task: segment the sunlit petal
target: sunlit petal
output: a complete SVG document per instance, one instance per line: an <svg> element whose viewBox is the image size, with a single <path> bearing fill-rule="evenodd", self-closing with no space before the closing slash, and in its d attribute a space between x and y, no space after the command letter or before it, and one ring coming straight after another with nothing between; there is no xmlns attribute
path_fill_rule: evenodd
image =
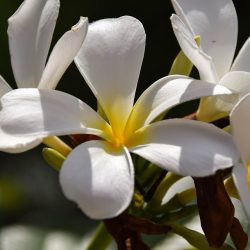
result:
<svg viewBox="0 0 250 250"><path fill-rule="evenodd" d="M163 168L181 175L186 175L199 177L213 174L219 169L225 169L233 166L233 164L239 160L239 156L231 136L227 133L209 124L201 122L182 119L172 119L155 123L137 131L131 143L130 151L146 159Z"/></svg>
<svg viewBox="0 0 250 250"><path fill-rule="evenodd" d="M55 89L59 81L63 74L71 63L81 47L86 35L88 26L88 19L81 17L79 23L73 26L71 30L64 34L55 46L50 56L47 64L42 76L41 80L39 84L39 88Z"/></svg>
<svg viewBox="0 0 250 250"><path fill-rule="evenodd" d="M248 94L236 104L230 115L230 119L232 131L232 134L234 138L236 144L240 152L243 161L246 166L250 160L250 140L248 134L249 134L250 124L250 117L249 113L250 101L250 94Z"/></svg>
<svg viewBox="0 0 250 250"><path fill-rule="evenodd" d="M216 68L219 78L229 71L232 62L236 47L238 27L237 16L232 0L221 0L217 1L199 0L172 0L176 12L181 18L185 17L185 22L188 22L195 35L201 35L201 47L207 55L211 56Z"/></svg>
<svg viewBox="0 0 250 250"><path fill-rule="evenodd" d="M238 71L233 71L223 75L225 76L221 79L220 84L234 91L238 92L240 97L246 95L244 94L250 93L250 72Z"/></svg>
<svg viewBox="0 0 250 250"><path fill-rule="evenodd" d="M2 109L0 113L0 132L1 136L0 145L0 150L5 151L12 147L14 151L16 147L22 144L27 145L22 142L23 138L27 141L26 137L40 138L52 135L62 135L82 133L89 133L104 137L106 136L105 131L109 133L109 125L93 110L89 106L78 99L68 94L53 90L47 90L27 89L19 89L11 91L3 96L0 103Z"/></svg>
<svg viewBox="0 0 250 250"><path fill-rule="evenodd" d="M9 18L9 25L8 29L9 43L11 57L11 61L14 74L18 87L37 87L41 77L45 64L51 41L59 10L59 0L43 0L39 1L35 0L25 0L13 16Z"/></svg>
<svg viewBox="0 0 250 250"><path fill-rule="evenodd" d="M243 46L235 59L231 69L233 71L243 71L250 72L250 59L249 61L250 55L250 39L249 37Z"/></svg>
<svg viewBox="0 0 250 250"><path fill-rule="evenodd" d="M155 119L158 115L167 110L179 104L202 97L206 96L227 95L231 95L232 92L228 89L222 86L181 76L169 76L159 80L150 86L141 96L136 103L132 112L127 126L127 130L135 130L143 126L148 124Z"/></svg>
<svg viewBox="0 0 250 250"><path fill-rule="evenodd" d="M172 15L170 19L171 19L173 30L181 48L186 55L190 60L197 68L199 71L201 79L210 82L216 82L217 80L217 75L214 64L211 57L204 52L196 43L192 34L182 21L177 15Z"/></svg>
<svg viewBox="0 0 250 250"><path fill-rule="evenodd" d="M217 119L227 116L239 99L246 94L250 92L250 73L241 71L233 71L224 75L221 80L220 84L230 89L237 94L233 95L226 95L215 97L208 97L202 99L197 114L198 119L203 121L210 122Z"/></svg>
<svg viewBox="0 0 250 250"><path fill-rule="evenodd" d="M250 194L248 186L247 174L247 170L243 165L239 164L237 164L233 169L233 173L232 173L234 180L234 182L236 186L240 197L243 205L244 210L249 219L250 219Z"/></svg>
<svg viewBox="0 0 250 250"><path fill-rule="evenodd" d="M132 160L128 152L125 148L112 148L108 143L101 141L89 141L76 147L65 161L60 173L60 182L64 193L68 199L75 201L82 210L90 217L96 219L103 219L117 216L127 208L131 201L134 190L134 173Z"/></svg>
<svg viewBox="0 0 250 250"><path fill-rule="evenodd" d="M114 19L104 19L90 24L86 38L80 51L75 60L77 66L98 100L110 121L113 127L118 127L123 128L133 105L135 92L144 53L146 35L142 25L137 19L127 16Z"/></svg>

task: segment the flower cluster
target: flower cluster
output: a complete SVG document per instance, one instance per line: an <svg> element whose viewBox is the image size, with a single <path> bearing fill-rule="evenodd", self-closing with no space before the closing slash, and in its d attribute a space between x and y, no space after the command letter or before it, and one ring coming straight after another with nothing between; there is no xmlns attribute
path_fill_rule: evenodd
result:
<svg viewBox="0 0 250 250"><path fill-rule="evenodd" d="M44 158L59 169L60 184L67 199L74 201L85 214L94 219L104 219L107 228L117 242L119 249L122 249L123 235L127 235L139 244L137 249L148 249L139 236L149 230L155 234L171 230L176 233L180 231L176 223L170 218L176 211L188 209L198 206L202 227L210 247L222 247L229 232L237 249L244 249L248 240L239 222L235 217L229 189L225 183L234 182L246 213L250 219L250 141L248 137L250 124L248 107L250 107L250 48L248 39L232 64L237 40L237 18L235 9L231 0L171 0L176 13L171 16L172 27L182 51L176 58L171 71L176 73L164 77L153 83L135 101L135 93L144 55L146 36L142 23L134 17L124 16L119 18L99 20L89 24L87 18L81 17L79 23L74 26L59 39L47 60L48 53L59 10L59 0L25 0L13 16L9 18L8 36L12 67L18 89L13 90L0 76L0 150L9 153L21 153L44 143L52 149L44 151ZM73 96L55 89L64 72L73 60L84 79L96 98L98 105L97 112L84 102ZM168 203L162 205L162 200L170 187L181 178L189 175L193 178L196 190L189 201L178 206L174 196ZM166 113L177 105L200 98L199 106L193 115L182 118L168 119ZM193 65L199 70L200 79L191 78L185 69ZM68 146L56 136L70 136L73 145ZM113 229L121 226L120 234ZM197 247L195 240L189 242ZM174 208L169 208L171 203L175 203Z"/></svg>

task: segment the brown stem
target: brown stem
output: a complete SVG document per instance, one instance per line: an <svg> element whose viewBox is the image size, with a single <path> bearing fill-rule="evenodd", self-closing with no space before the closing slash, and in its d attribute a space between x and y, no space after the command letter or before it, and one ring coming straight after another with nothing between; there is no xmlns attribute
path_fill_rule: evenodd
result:
<svg viewBox="0 0 250 250"><path fill-rule="evenodd" d="M237 250L245 250L248 242L248 237L246 233L244 232L242 227L238 219L236 218L234 218L232 226L230 231L230 235L233 242L236 247Z"/></svg>
<svg viewBox="0 0 250 250"><path fill-rule="evenodd" d="M196 113L196 112L193 113L184 117L186 119L193 120L197 120Z"/></svg>
<svg viewBox="0 0 250 250"><path fill-rule="evenodd" d="M126 213L124 213L118 216L118 217L106 220L104 222L109 232L114 238L117 244L119 250L146 250L150 249L143 241L140 234L164 234L168 232L171 228L169 226L165 226L159 225L147 219L135 217Z"/></svg>

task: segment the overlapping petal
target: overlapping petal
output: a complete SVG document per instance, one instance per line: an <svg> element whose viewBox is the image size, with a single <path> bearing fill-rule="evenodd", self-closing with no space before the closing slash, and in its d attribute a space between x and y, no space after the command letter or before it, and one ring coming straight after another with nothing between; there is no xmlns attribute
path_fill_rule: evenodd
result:
<svg viewBox="0 0 250 250"><path fill-rule="evenodd" d="M249 183L247 168L250 162L250 139L248 135L249 134L250 122L249 110L250 100L250 94L245 95L235 106L230 115L231 128L233 137L241 155L241 160L243 164L239 163L234 167L233 171L233 175L234 181L236 186L247 215L250 219L250 195L248 181Z"/></svg>
<svg viewBox="0 0 250 250"><path fill-rule="evenodd" d="M86 35L88 27L88 19L81 17L80 21L74 26L73 26L71 30L65 33L57 43L54 48L50 56L47 64L38 87L40 88L55 89L59 81L63 74L71 63L81 47Z"/></svg>
<svg viewBox="0 0 250 250"><path fill-rule="evenodd" d="M37 87L41 77L45 64L57 18L59 10L59 0L43 0L39 1L35 0L25 0L13 16L9 18L9 22L8 33L12 67L17 85L21 88L26 87Z"/></svg>
<svg viewBox="0 0 250 250"><path fill-rule="evenodd" d="M228 115L230 111L233 107L235 102L238 98L236 94L235 96L230 96L222 98L213 97L209 97L203 98L201 99L199 107L196 113L196 116L198 120L205 122L211 122L222 118L228 116Z"/></svg>
<svg viewBox="0 0 250 250"><path fill-rule="evenodd" d="M96 219L102 219L114 217L118 215L127 208L131 201L134 189L134 173L132 160L128 152L125 148L113 148L108 143L101 141L88 141L75 148L65 161L60 172L60 182L64 193L68 199L75 201L82 210L90 217Z"/></svg>
<svg viewBox="0 0 250 250"><path fill-rule="evenodd" d="M197 68L199 71L201 79L210 82L216 82L218 78L214 63L213 62L212 58L203 51L202 48L197 45L194 39L193 35L190 31L185 25L180 18L176 15L172 15L170 19L171 19L173 30L182 50L185 54L190 60Z"/></svg>
<svg viewBox="0 0 250 250"><path fill-rule="evenodd" d="M0 97L4 95L6 93L12 90L12 89L2 76L0 74Z"/></svg>
<svg viewBox="0 0 250 250"><path fill-rule="evenodd" d="M220 84L230 89L237 94L233 95L223 96L213 96L202 99L197 114L198 119L203 121L210 122L214 120L219 119L225 116L227 116L239 99L246 94L250 93L250 73L241 71L232 71L228 73L221 79Z"/></svg>
<svg viewBox="0 0 250 250"><path fill-rule="evenodd" d="M231 71L243 71L250 72L250 60L249 62L250 54L250 39L249 37L242 47L234 61L233 65L232 66Z"/></svg>
<svg viewBox="0 0 250 250"><path fill-rule="evenodd" d="M219 78L229 71L233 58L236 47L238 27L237 16L232 0L219 0L215 1L199 0L172 0L173 5L177 14L189 24L195 35L201 35L201 46L205 53L211 56L216 68Z"/></svg>
<svg viewBox="0 0 250 250"><path fill-rule="evenodd" d="M133 105L135 92L145 49L145 32L143 26L137 19L127 16L114 19L106 19L95 22L89 25L88 33L81 49L75 60L76 64L78 68L100 103L108 118L112 126L122 130L124 126Z"/></svg>
<svg viewBox="0 0 250 250"><path fill-rule="evenodd" d="M232 71L222 76L224 77L220 80L220 84L236 92L238 92L240 97L241 97L249 93L250 93L250 72L240 71Z"/></svg>
<svg viewBox="0 0 250 250"><path fill-rule="evenodd" d="M248 186L247 173L247 169L241 164L237 164L233 169L233 173L232 173L234 180L234 182L236 186L241 200L243 205L244 210L249 219L250 219L250 194Z"/></svg>
<svg viewBox="0 0 250 250"><path fill-rule="evenodd" d="M14 90L8 93L1 98L1 104L2 109L0 113L0 133L1 137L0 146L0 150L12 150L13 152L23 144L25 147L26 142L23 143L23 139L29 140L29 137L38 138L54 135L63 135L81 133L91 133L106 138L110 130L110 126L93 110L89 106L78 99L68 94L53 90L47 90L29 89L27 88ZM24 151L31 148L28 144L28 148L24 148L21 150ZM6 145L8 145L8 149L6 149Z"/></svg>
<svg viewBox="0 0 250 250"><path fill-rule="evenodd" d="M136 103L134 107L130 117L126 128L128 131L135 130L150 123L152 121L160 114L165 111L170 109L179 104L202 97L206 96L229 95L231 96L232 92L228 89L222 86L197 80L182 76L169 76L161 79L156 82L149 87L141 96Z"/></svg>
<svg viewBox="0 0 250 250"><path fill-rule="evenodd" d="M227 133L209 124L197 121L192 121L184 119L172 119L155 123L147 126L137 131L130 145L131 146L130 151L146 159L163 168L181 175L186 175L198 177L211 175L219 169L225 169L233 166L233 164L239 160L239 156L231 136Z"/></svg>
<svg viewBox="0 0 250 250"><path fill-rule="evenodd" d="M248 94L236 104L230 115L230 119L232 130L233 137L241 155L243 163L246 165L249 163L250 159L250 143L249 136L246 136L249 134L250 124L250 117L249 113L250 101L250 94Z"/></svg>

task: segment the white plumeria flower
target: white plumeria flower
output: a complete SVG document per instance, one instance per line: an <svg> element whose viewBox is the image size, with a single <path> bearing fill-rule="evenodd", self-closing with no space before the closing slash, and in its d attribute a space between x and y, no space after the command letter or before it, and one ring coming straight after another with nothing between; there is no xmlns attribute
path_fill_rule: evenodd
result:
<svg viewBox="0 0 250 250"><path fill-rule="evenodd" d="M249 113L250 101L250 94L245 95L235 106L230 115L230 119L232 130L233 137L241 155L242 162L236 165L233 169L233 175L236 186L247 215L250 220L250 135L249 131L250 127L250 117Z"/></svg>
<svg viewBox="0 0 250 250"><path fill-rule="evenodd" d="M116 19L106 19L95 22L90 25L84 44L76 58L76 64L101 105L107 117L107 122L101 116L82 101L68 94L54 90L22 89L12 91L1 98L0 127L0 149L14 152L16 148L26 150L36 145L28 142L26 138L56 135L79 134L91 134L99 136L101 140L88 141L77 146L66 159L60 172L60 182L66 196L71 200L75 201L86 214L93 218L110 218L119 214L127 208L131 201L134 189L134 168L129 151L139 155L163 168L181 175L204 176L212 174L219 169L231 167L239 157L230 135L212 125L201 122L182 119L174 119L151 123L161 113L183 102L201 97L211 95L232 94L227 88L181 76L164 77L153 84L145 91L133 107L136 88L144 53L146 35L142 24L133 17L126 16Z"/></svg>
<svg viewBox="0 0 250 250"><path fill-rule="evenodd" d="M250 91L250 39L248 39L240 51L233 64L232 63L236 47L237 39L238 25L236 12L232 0L215 0L211 1L203 0L172 0L173 5L175 10L178 15L172 15L171 19L174 32L181 47L186 55L198 69L201 79L207 81L217 84L223 85L240 94L229 97L214 97L202 98L197 115L198 119L206 121L210 121L215 120L227 115L239 99L241 97ZM200 35L201 39L201 46L197 45L194 39L195 35Z"/></svg>
<svg viewBox="0 0 250 250"><path fill-rule="evenodd" d="M18 88L36 88L55 89L61 77L73 60L82 45L86 35L88 26L88 19L81 17L79 22L61 37L53 49L45 67L45 65L51 41L59 11L60 4L59 0L25 0L15 13L8 20L9 24L8 29L9 44L12 67L16 82ZM0 75L0 97L6 93L12 90L12 89ZM39 139L35 139L33 143L39 144L42 141ZM32 137L26 139L33 141Z"/></svg>
<svg viewBox="0 0 250 250"><path fill-rule="evenodd" d="M45 67L46 62L51 41L59 11L60 4L60 0L25 0L16 12L8 20L9 25L8 28L9 44L12 66L17 86L20 88L37 88L55 89L60 79L76 55L82 45L87 32L88 22L87 18L81 17L79 23L72 27L70 31L66 32L59 40L53 49Z"/></svg>

